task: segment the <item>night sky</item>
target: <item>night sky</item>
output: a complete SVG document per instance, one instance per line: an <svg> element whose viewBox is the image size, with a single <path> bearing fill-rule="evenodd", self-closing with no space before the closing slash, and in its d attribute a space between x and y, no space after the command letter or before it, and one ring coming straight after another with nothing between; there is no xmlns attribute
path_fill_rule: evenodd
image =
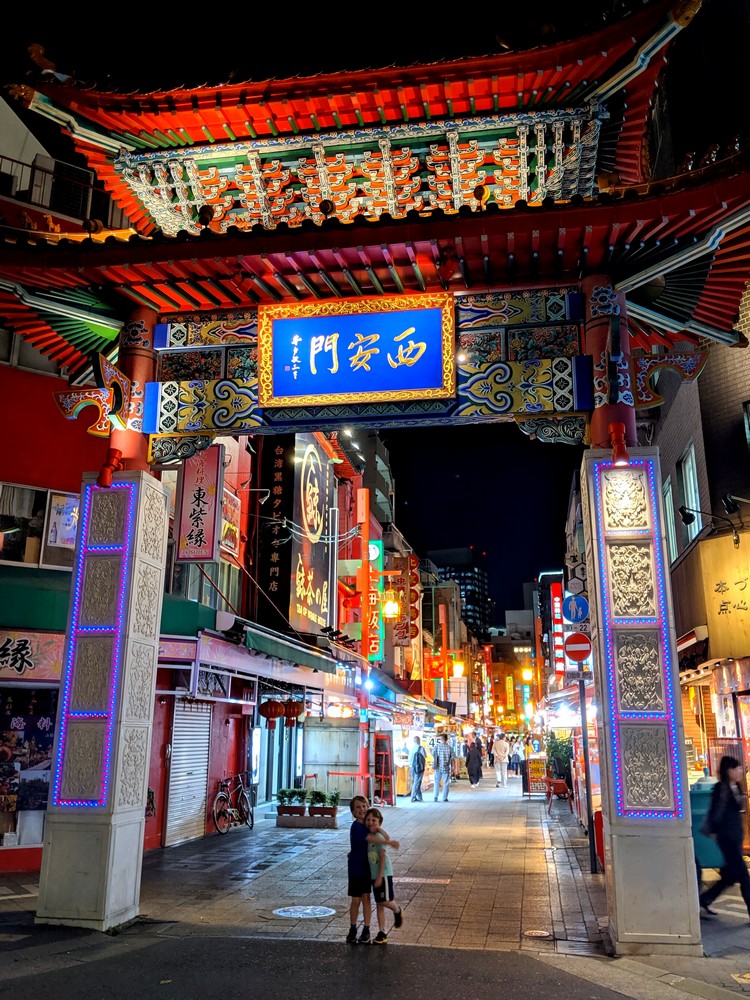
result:
<svg viewBox="0 0 750 1000"><path fill-rule="evenodd" d="M82 85L126 92L266 79L484 55L577 36L602 24L607 11L628 6L637 11L642 4L577 0L575 20L563 21L565 5L542 0L533 7L498 5L498 13L482 10L463 18L461 8L448 6L443 16L418 5L403 9L403 24L365 8L320 8L291 2L278 7L196 8L180 5L169 8L169 18L158 8L115 7L107 13L101 3L64 5L55 10L17 4L0 40L0 83L22 83L31 66L26 46L39 42L58 70L75 75ZM530 441L512 423L460 428L396 430L382 434L391 456L396 488L396 524L420 555L429 549L472 545L485 553L500 624L505 609L522 607L522 585L543 570L561 567L564 553L564 523L572 477L580 466L583 449ZM707 0L690 29L672 47L667 89L672 108L675 161L679 163L688 149L704 150L709 141L727 142L736 130L734 115L747 107L746 53L750 44L748 0Z"/></svg>

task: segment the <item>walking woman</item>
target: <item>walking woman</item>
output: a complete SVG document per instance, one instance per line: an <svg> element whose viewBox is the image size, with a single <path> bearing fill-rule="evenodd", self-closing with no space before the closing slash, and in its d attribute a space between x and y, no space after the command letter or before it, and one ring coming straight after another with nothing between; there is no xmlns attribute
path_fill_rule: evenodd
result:
<svg viewBox="0 0 750 1000"><path fill-rule="evenodd" d="M720 879L700 895L700 907L708 914L715 913L710 904L727 888L739 883L743 899L750 915L750 878L743 856L743 831L746 802L739 783L743 775L742 766L735 757L723 756L720 763L718 783L713 788L711 802L706 822L709 832L714 835L726 861L720 870Z"/></svg>
<svg viewBox="0 0 750 1000"><path fill-rule="evenodd" d="M471 787L477 787L482 777L482 761L481 744L475 738L468 748L466 761L466 765Z"/></svg>

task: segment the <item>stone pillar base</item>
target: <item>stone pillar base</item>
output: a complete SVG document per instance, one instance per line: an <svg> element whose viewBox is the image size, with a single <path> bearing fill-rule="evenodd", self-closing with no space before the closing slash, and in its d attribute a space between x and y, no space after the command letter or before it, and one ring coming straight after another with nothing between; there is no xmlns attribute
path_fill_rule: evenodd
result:
<svg viewBox="0 0 750 1000"><path fill-rule="evenodd" d="M114 820L107 816L49 816L46 826L36 923L85 927L101 931L107 931L130 922L139 915L142 851L145 822L142 814L132 813Z"/></svg>
<svg viewBox="0 0 750 1000"><path fill-rule="evenodd" d="M608 932L616 955L671 955L702 956L697 880L692 837L682 836L634 835L615 834L610 838L608 855L605 859L609 918Z"/></svg>

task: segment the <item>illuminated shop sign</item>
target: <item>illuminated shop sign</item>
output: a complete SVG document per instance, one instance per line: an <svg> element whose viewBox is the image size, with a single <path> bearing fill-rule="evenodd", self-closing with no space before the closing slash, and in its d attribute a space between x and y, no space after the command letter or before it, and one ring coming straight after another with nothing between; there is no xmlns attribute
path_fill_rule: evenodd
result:
<svg viewBox="0 0 750 1000"><path fill-rule="evenodd" d="M556 675L564 675L566 663L564 649L563 618L563 596L562 583L557 582L550 585L550 590L552 609L552 639L554 668Z"/></svg>
<svg viewBox="0 0 750 1000"><path fill-rule="evenodd" d="M221 524L224 468L224 445L213 445L205 451L185 460L180 470L177 492L177 546L175 556L175 562L218 562L221 536L220 528Z"/></svg>
<svg viewBox="0 0 750 1000"><path fill-rule="evenodd" d="M342 403L445 398L455 395L455 338L453 296L443 293L424 294L264 306L259 306L259 402L262 407L297 405L333 405Z"/></svg>
<svg viewBox="0 0 750 1000"><path fill-rule="evenodd" d="M294 629L309 631L311 623L318 630L330 624L329 589L330 558L335 541L330 536L329 514L335 500L335 481L327 455L314 434L297 434L295 442L295 474L292 543L292 584L290 597L289 620Z"/></svg>
<svg viewBox="0 0 750 1000"><path fill-rule="evenodd" d="M378 661L384 659L384 622L381 610L381 604L383 588L383 578L381 574L384 562L384 549L383 542L379 540L370 540L369 545L369 559L370 567L369 608L362 611L369 613L369 637L367 653L368 661Z"/></svg>

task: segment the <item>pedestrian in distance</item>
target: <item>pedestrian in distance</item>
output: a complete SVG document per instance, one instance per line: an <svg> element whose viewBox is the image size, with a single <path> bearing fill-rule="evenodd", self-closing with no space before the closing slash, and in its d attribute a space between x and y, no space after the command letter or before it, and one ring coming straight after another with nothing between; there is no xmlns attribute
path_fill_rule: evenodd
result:
<svg viewBox="0 0 750 1000"><path fill-rule="evenodd" d="M345 941L353 945L360 943L365 944L370 942L370 924L372 912L371 900L372 882L368 852L370 834L365 823L365 817L370 804L367 798L361 795L355 795L350 801L350 809L353 819L350 829L350 848L347 860L348 882L348 894L351 898L350 909L350 928ZM386 832L380 828L378 840L397 849L399 845L399 841L391 841ZM363 926L361 934L357 938L357 924L360 906L362 910Z"/></svg>
<svg viewBox="0 0 750 1000"><path fill-rule="evenodd" d="M514 759L515 737L511 736L508 737L509 747L508 772L510 774L515 774L516 768L516 764Z"/></svg>
<svg viewBox="0 0 750 1000"><path fill-rule="evenodd" d="M719 779L712 791L711 801L702 832L715 837L724 856L725 864L721 867L719 880L702 893L699 898L701 908L707 914L714 915L711 904L724 890L738 883L750 917L750 878L743 855L743 815L746 810L746 798L740 786L743 775L742 764L733 756L722 756L719 768Z"/></svg>
<svg viewBox="0 0 750 1000"><path fill-rule="evenodd" d="M466 762L467 770L470 782L470 787L475 788L477 787L482 778L482 761L481 744L477 738L469 746Z"/></svg>
<svg viewBox="0 0 750 1000"><path fill-rule="evenodd" d="M422 782L426 764L426 754L425 750L421 745L421 741L419 736L414 736L414 747L410 761L412 778L412 787L411 802L423 802L422 789Z"/></svg>
<svg viewBox="0 0 750 1000"><path fill-rule="evenodd" d="M368 832L368 854L373 894L375 899L379 931L372 943L379 945L387 944L388 938L385 928L385 910L390 909L394 915L394 927L401 928L403 920L402 907L394 901L393 871L386 849L388 841L387 836L382 834L382 813L376 808L369 808L365 815L365 822Z"/></svg>
<svg viewBox="0 0 750 1000"><path fill-rule="evenodd" d="M434 801L437 803L442 783L442 801L448 800L452 764L454 757L453 750L449 743L447 734L442 734L435 746L433 754L434 780Z"/></svg>
<svg viewBox="0 0 750 1000"><path fill-rule="evenodd" d="M496 777L496 787L507 786L508 780L508 767L510 752L510 745L503 733L498 733L493 743L492 747L494 762L494 766Z"/></svg>

